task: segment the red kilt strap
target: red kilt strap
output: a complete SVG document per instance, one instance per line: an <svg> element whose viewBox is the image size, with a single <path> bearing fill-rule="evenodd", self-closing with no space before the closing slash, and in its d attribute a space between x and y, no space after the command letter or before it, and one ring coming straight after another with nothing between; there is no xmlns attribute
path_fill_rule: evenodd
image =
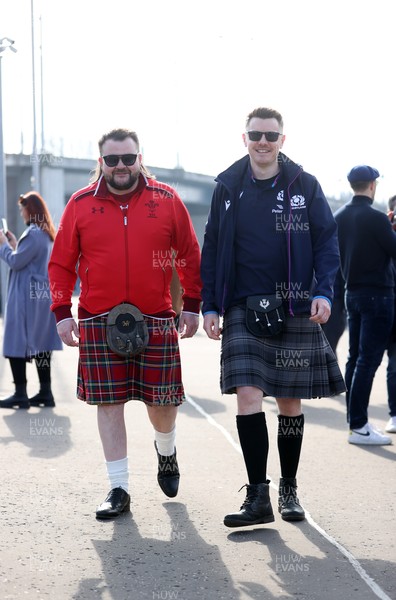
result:
<svg viewBox="0 0 396 600"><path fill-rule="evenodd" d="M144 316L150 333L148 347L140 354L127 358L119 356L112 352L106 343L106 316L80 321L79 358L77 388L77 397L91 405L121 403L137 400L153 406L170 405L179 406L185 399L184 390L181 377L181 366L178 337L173 318L159 319Z"/></svg>

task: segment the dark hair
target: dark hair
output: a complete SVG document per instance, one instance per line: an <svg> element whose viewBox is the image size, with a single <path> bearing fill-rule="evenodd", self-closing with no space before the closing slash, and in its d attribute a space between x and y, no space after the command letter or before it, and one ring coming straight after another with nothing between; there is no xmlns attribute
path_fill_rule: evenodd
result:
<svg viewBox="0 0 396 600"><path fill-rule="evenodd" d="M388 201L388 208L393 211L395 210L396 200L396 195L392 196L391 196Z"/></svg>
<svg viewBox="0 0 396 600"><path fill-rule="evenodd" d="M136 143L138 152L140 152L140 145L137 133L134 131L123 128L117 128L119 129L114 129L102 135L98 142L99 152L102 156L102 149L105 142L109 140L119 141L123 141L129 137ZM101 166L99 160L93 172L90 182L92 183L97 182L101 175ZM142 162L140 168L141 173L148 177L153 179L154 177Z"/></svg>
<svg viewBox="0 0 396 600"><path fill-rule="evenodd" d="M353 191L357 194L366 191L372 182L373 181L355 181L357 182L350 183L350 185Z"/></svg>
<svg viewBox="0 0 396 600"><path fill-rule="evenodd" d="M105 134L99 139L98 144L100 154L102 153L102 149L105 142L109 140L122 141L129 137L136 143L138 151L140 151L140 146L138 137L136 132L121 128L117 129L114 129L109 132Z"/></svg>
<svg viewBox="0 0 396 600"><path fill-rule="evenodd" d="M247 117L246 122L246 127L248 127L250 120L254 118L267 119L273 118L277 120L281 129L283 129L283 119L281 114L277 111L271 108L259 107L250 112Z"/></svg>
<svg viewBox="0 0 396 600"><path fill-rule="evenodd" d="M47 206L45 202L39 193L34 191L31 191L20 195L18 202L21 205L27 210L29 224L35 224L50 237L51 241L55 239L56 230Z"/></svg>

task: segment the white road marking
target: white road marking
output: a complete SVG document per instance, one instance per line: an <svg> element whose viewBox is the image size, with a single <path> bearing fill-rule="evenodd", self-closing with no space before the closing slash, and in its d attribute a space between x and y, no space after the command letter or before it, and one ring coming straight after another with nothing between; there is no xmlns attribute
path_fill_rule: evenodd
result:
<svg viewBox="0 0 396 600"><path fill-rule="evenodd" d="M381 600L392 600L368 574L351 552L350 552L317 524L311 516L309 512L304 508L306 515L306 519L311 526L340 552L345 556L354 569L373 592ZM221 425L186 393L186 401L213 426L219 430L236 451L242 455L242 451L240 445L236 442L228 431ZM278 491L278 488L271 479L271 487Z"/></svg>

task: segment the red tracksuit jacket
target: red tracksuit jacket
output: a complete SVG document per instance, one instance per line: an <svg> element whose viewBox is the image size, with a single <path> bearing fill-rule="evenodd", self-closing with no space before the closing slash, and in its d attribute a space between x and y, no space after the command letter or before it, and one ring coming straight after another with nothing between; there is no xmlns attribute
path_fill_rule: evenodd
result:
<svg viewBox="0 0 396 600"><path fill-rule="evenodd" d="M73 194L65 208L55 240L49 264L49 276L53 303L51 307L58 321L71 316L71 300L78 274L80 281L79 316L95 315L107 312L119 303L128 302L135 305L145 314L153 315L174 314L169 287L172 275L172 264L177 269L183 291L184 310L199 313L201 296L200 263L200 249L188 211L175 190L168 185L141 176L138 188L127 203L121 204L109 191L103 177L97 182Z"/></svg>

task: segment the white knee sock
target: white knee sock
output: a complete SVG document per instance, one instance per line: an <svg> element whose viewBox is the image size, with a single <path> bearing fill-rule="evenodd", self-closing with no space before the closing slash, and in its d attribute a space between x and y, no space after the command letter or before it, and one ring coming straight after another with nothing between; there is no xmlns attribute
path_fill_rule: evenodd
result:
<svg viewBox="0 0 396 600"><path fill-rule="evenodd" d="M155 434L155 439L158 451L161 456L170 456L174 454L175 450L176 428L175 426L172 431L168 433L164 433L154 430Z"/></svg>
<svg viewBox="0 0 396 600"><path fill-rule="evenodd" d="M121 487L124 491L128 492L129 486L128 456L124 458L119 460L113 461L105 461L109 480L111 488Z"/></svg>

